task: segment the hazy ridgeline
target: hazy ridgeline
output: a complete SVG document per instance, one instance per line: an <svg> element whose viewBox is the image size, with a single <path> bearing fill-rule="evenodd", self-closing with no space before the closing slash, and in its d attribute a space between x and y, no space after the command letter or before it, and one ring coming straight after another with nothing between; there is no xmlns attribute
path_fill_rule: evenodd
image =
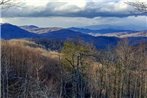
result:
<svg viewBox="0 0 147 98"><path fill-rule="evenodd" d="M2 71L1 75L2 79L1 84L2 85L1 92L1 98L147 98L147 44L141 44L137 46L129 46L126 41L120 42L115 49L110 50L106 51L100 50L95 49L93 46L81 41L76 42L68 41L63 43L65 47L61 48L60 46L61 44L57 43L58 47L61 50L57 52L50 51L54 49L56 50L55 46L49 50L50 49L46 50L43 45L38 42L36 43L32 41L20 40L12 40L8 41L1 41L2 50L1 59L1 63ZM51 45L51 43L46 43L48 49Z"/></svg>

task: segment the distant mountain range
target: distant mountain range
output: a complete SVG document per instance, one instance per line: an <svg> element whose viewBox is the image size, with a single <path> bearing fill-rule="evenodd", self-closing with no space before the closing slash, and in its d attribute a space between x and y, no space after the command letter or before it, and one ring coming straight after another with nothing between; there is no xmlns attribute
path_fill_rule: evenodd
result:
<svg viewBox="0 0 147 98"><path fill-rule="evenodd" d="M20 28L20 27L6 23L5 24L1 24L1 38L4 39L10 39L25 38L32 38L37 37L35 38L39 37L37 34L30 32Z"/></svg>
<svg viewBox="0 0 147 98"><path fill-rule="evenodd" d="M95 33L104 34L116 32L135 32L137 31L128 30L114 29L108 28L95 30L91 29L82 28L78 28L72 27L73 28L68 28L72 30L81 32L86 33Z"/></svg>
<svg viewBox="0 0 147 98"><path fill-rule="evenodd" d="M109 30L111 29L94 30L79 28L64 28L52 27L42 28L35 26L31 25L23 26L18 26L6 23L2 24L1 25L1 38L4 39L10 39L27 38L34 38L41 39L45 38L48 39L61 40L65 40L70 39L75 40L80 39L85 41L86 42L94 44L97 48L105 48L109 46L116 46L117 43L121 40L120 35L125 36L119 32L123 32L124 34L130 34L129 38L128 36L127 36L131 43L135 44L139 43L143 41L147 42L146 32L139 33L139 31L137 34L137 31L123 30ZM110 36L111 34L114 35L118 34L119 36ZM93 34L97 34L98 35L93 35ZM126 33L124 33L125 31ZM135 38L134 36L135 34Z"/></svg>
<svg viewBox="0 0 147 98"><path fill-rule="evenodd" d="M147 37L147 30L139 31L132 30L116 29L108 28L95 30L84 28L78 28L74 27L68 28L65 30L65 28L54 27L40 28L36 26L30 25L26 26L21 26L21 28L27 30L27 31L39 34L41 34L57 31L71 30L70 32L74 31L76 32L80 32L82 33L91 35L96 37L100 36L117 37L121 38L132 37Z"/></svg>
<svg viewBox="0 0 147 98"><path fill-rule="evenodd" d="M25 25L23 26L19 26L23 29L30 30L36 29L40 28L39 27L32 25Z"/></svg>
<svg viewBox="0 0 147 98"><path fill-rule="evenodd" d="M147 30L141 31L126 30L116 29L112 29L108 28L106 29L94 30L82 28L78 28L72 27L73 28L68 28L71 30L84 33L94 36L108 36L109 38L109 36L122 38L131 37L147 37Z"/></svg>
<svg viewBox="0 0 147 98"><path fill-rule="evenodd" d="M27 25L25 26L21 26L19 27L27 31L35 33L40 34L51 32L56 31L63 29L64 28L54 27L50 27L44 28L40 28L36 26L31 25Z"/></svg>
<svg viewBox="0 0 147 98"><path fill-rule="evenodd" d="M137 26L135 24L129 25L131 24L126 25L120 24L122 25L116 25L118 26L111 24L106 24L108 25L104 24L106 25L100 24L102 25L91 25L83 27L81 28L85 28L95 30L108 29L112 29L125 30L138 31L142 31L147 30L147 25L141 26L143 25Z"/></svg>

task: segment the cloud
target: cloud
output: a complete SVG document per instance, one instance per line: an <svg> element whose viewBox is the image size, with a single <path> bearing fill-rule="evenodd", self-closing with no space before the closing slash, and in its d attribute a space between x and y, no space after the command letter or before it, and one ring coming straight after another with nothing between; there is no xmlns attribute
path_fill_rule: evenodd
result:
<svg viewBox="0 0 147 98"><path fill-rule="evenodd" d="M26 2L23 7L14 7L6 11L4 10L2 10L2 17L43 17L58 16L75 17L84 17L88 18L101 17L121 17L136 16L140 16L147 15L147 14L136 13L132 13L129 11L134 11L132 10L134 9L123 2L127 0L93 0L93 2L82 0L79 1L79 2L76 0L74 1L64 0L61 2L58 0L56 0L60 2L53 2L49 0L51 2L46 2L42 5L43 4L39 5L40 4L36 3L38 6L30 6L34 3L33 2L28 5ZM28 0L27 2L29 2Z"/></svg>
<svg viewBox="0 0 147 98"><path fill-rule="evenodd" d="M75 17L85 17L89 18L100 17L123 17L134 16L138 16L147 15L147 14L131 12L132 10L133 12L133 8L123 2L129 1L127 0L92 0L91 2L88 0L78 0L80 1L74 0L62 0L62 3L61 0L57 0L56 2L49 0L45 0L41 5L41 1L39 0L35 0L38 1L34 3L34 7L33 4L33 2L28 2L31 0L25 0L25 1L22 7L13 7L5 11L5 9L2 10L2 17L43 17L58 16ZM131 1L133 0L128 0ZM140 0L143 1L145 0Z"/></svg>
<svg viewBox="0 0 147 98"><path fill-rule="evenodd" d="M52 0L32 0L32 2L29 0L22 0L25 1L21 7L14 7L4 10L3 8L2 15L3 17L2 22L6 22L18 25L28 25L30 24L39 26L44 27L52 26L63 27L80 27L92 25L99 26L113 26L116 28L120 27L122 28L136 30L143 30L147 28L147 15L138 13L131 13L132 10L133 12L133 8L125 4L124 2L129 1L135 1L133 0L71 0L61 0L56 0L56 2ZM140 1L145 1L146 3L146 0L142 0ZM37 1L34 4L33 1ZM40 2L45 1L42 3Z"/></svg>
<svg viewBox="0 0 147 98"><path fill-rule="evenodd" d="M128 17L122 17L124 18L120 17L122 18L118 17L117 18L115 17L101 17L103 18L98 17L94 18L96 20L94 21L99 21L100 23L96 25L95 25L91 26L94 28L92 29L97 29L97 27L102 26L106 28L113 27L115 29L122 28L120 29L135 30L147 30L147 16L140 16L136 17L134 16L130 16Z"/></svg>
<svg viewBox="0 0 147 98"><path fill-rule="evenodd" d="M83 27L93 25L94 28L94 26L97 27L92 29L98 29L99 25L101 28L101 26L108 27L112 27L112 26L117 29L119 28L117 27L121 27L121 29L125 29L138 30L145 30L147 27L147 16L139 16L137 17L131 16L127 17L122 17L124 18L117 17L119 18L113 17L98 17L92 18L76 17L40 17L36 18L26 17L8 18L3 18L3 22L6 22L18 25L36 25L42 27L73 27Z"/></svg>

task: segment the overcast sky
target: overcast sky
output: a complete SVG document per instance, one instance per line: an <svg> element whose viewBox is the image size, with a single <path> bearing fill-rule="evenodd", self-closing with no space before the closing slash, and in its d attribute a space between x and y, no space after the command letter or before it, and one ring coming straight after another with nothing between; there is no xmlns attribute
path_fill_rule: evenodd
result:
<svg viewBox="0 0 147 98"><path fill-rule="evenodd" d="M5 22L14 24L19 25L34 25L42 27L54 26L59 27L76 27L80 26L80 27L84 26L93 25L111 25L118 26L131 27L139 29L146 29L147 27L147 15L135 12L132 12L135 10L130 6L129 6L124 2L130 1L134 1L132 2L138 1L138 0L15 0L20 2L16 6L8 9L3 9L1 13L2 18L0 20L1 22ZM147 4L147 0L139 0L139 1L146 2Z"/></svg>

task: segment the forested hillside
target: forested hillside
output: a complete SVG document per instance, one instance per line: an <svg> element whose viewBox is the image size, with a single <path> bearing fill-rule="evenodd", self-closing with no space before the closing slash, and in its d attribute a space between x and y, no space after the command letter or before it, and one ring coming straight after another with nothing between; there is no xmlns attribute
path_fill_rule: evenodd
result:
<svg viewBox="0 0 147 98"><path fill-rule="evenodd" d="M2 94L2 98L146 98L147 94L147 48L146 44L141 44L137 46L129 46L126 40L119 43L115 49L111 50L97 50L94 46L84 42L80 40L75 42L71 41L64 41L63 46L60 51L56 52L55 51L46 49L43 45L34 41L20 40L1 40L2 52L1 56L2 80L2 89L1 87Z"/></svg>

